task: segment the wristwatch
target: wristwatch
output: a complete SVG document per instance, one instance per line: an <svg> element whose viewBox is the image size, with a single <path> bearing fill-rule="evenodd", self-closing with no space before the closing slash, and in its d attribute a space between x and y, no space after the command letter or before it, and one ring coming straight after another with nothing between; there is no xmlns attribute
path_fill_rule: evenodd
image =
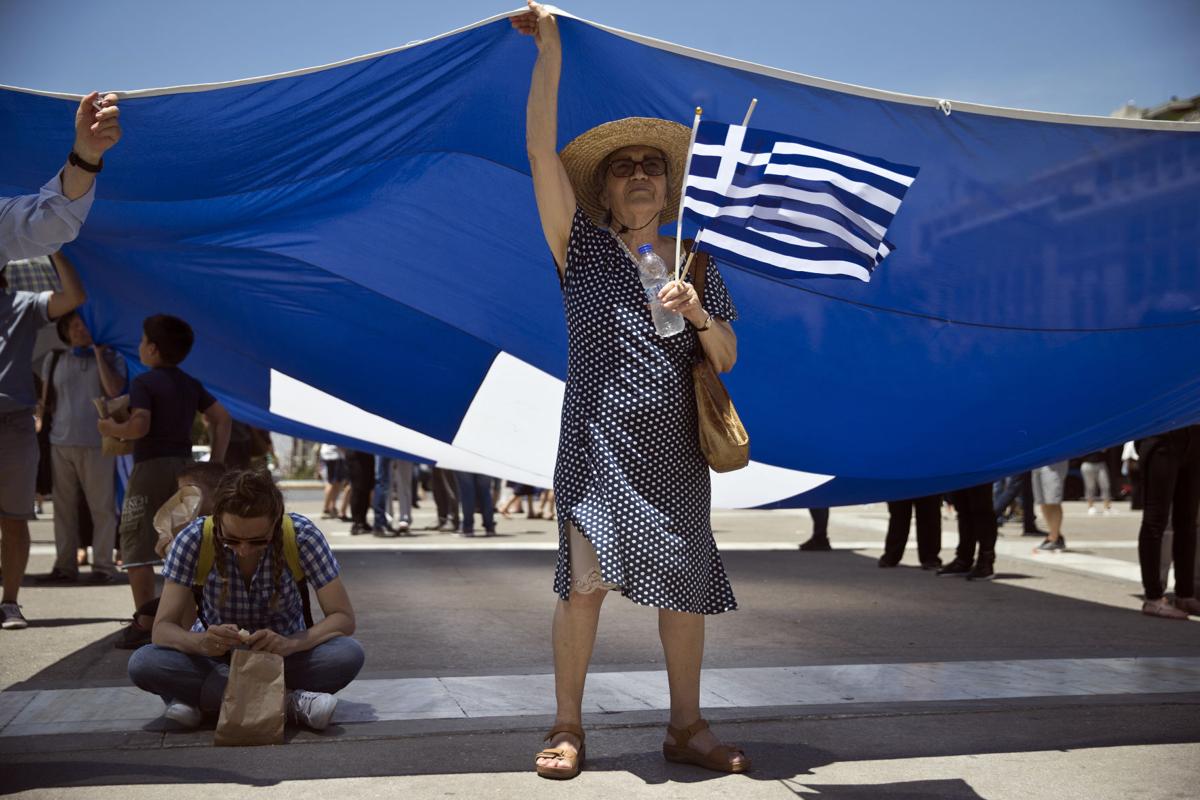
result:
<svg viewBox="0 0 1200 800"><path fill-rule="evenodd" d="M91 173L99 173L103 168L103 159L102 157L97 165L86 161L73 150L69 154L68 162L72 165Z"/></svg>
<svg viewBox="0 0 1200 800"><path fill-rule="evenodd" d="M697 332L701 332L709 330L711 328L713 319L712 315L706 312L706 319L705 323L701 326L693 326Z"/></svg>

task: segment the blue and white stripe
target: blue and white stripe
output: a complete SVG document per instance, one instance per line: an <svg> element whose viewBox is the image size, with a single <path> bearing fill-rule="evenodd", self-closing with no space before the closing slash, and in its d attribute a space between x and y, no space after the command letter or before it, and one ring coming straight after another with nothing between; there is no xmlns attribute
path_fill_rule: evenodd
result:
<svg viewBox="0 0 1200 800"><path fill-rule="evenodd" d="M703 229L696 243L719 257L753 266L765 264L790 271L851 276L867 282L873 270L894 248L884 237L919 169L768 131L708 121L699 125L683 202L685 217Z"/></svg>

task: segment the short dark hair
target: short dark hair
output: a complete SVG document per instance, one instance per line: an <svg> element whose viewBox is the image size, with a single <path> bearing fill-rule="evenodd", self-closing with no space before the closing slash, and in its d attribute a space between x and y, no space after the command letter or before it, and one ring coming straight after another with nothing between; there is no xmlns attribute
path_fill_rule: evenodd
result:
<svg viewBox="0 0 1200 800"><path fill-rule="evenodd" d="M182 362L188 355L194 343L194 332L188 323L177 317L164 314L158 314L146 318L143 323L143 330L146 340L157 347L160 355L167 364L173 366Z"/></svg>
<svg viewBox="0 0 1200 800"><path fill-rule="evenodd" d="M6 274L7 262L0 265L0 291L6 290L8 286Z"/></svg>
<svg viewBox="0 0 1200 800"><path fill-rule="evenodd" d="M80 315L77 310L72 310L59 317L55 322L57 335L62 343L69 346L70 344L68 332L70 323L72 319Z"/></svg>
<svg viewBox="0 0 1200 800"><path fill-rule="evenodd" d="M219 483L228 470L221 462L206 461L193 463L186 466L177 474L177 481L184 481L198 485L203 489L207 498L214 498Z"/></svg>

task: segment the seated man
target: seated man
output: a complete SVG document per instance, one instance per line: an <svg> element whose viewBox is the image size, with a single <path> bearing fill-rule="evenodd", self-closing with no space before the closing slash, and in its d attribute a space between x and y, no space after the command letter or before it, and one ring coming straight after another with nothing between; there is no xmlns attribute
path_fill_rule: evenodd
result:
<svg viewBox="0 0 1200 800"><path fill-rule="evenodd" d="M192 521L171 543L163 569L164 585L152 632L152 643L137 650L129 661L129 677L138 687L161 696L168 705L164 716L188 727L198 727L204 715L218 714L228 675L228 652L239 646L283 655L289 720L319 730L327 727L337 702L332 695L350 683L364 664L363 649L351 636L355 628L354 611L339 575L339 566L323 535L309 519L297 514L284 514L282 494L266 471L234 471L222 477L213 499L213 516ZM306 624L308 583L313 584L324 618L315 625Z"/></svg>

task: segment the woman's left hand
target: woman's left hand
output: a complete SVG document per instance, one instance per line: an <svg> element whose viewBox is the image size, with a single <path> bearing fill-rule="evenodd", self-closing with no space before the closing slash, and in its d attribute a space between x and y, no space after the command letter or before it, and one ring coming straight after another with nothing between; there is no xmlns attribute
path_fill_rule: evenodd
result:
<svg viewBox="0 0 1200 800"><path fill-rule="evenodd" d="M263 628L254 632L246 642L251 650L274 653L285 657L295 652L295 641L268 628Z"/></svg>
<svg viewBox="0 0 1200 800"><path fill-rule="evenodd" d="M694 287L690 283L680 280L667 283L660 291L658 297L664 308L670 311L679 313L694 322L693 317L700 317L702 322L705 315Z"/></svg>

